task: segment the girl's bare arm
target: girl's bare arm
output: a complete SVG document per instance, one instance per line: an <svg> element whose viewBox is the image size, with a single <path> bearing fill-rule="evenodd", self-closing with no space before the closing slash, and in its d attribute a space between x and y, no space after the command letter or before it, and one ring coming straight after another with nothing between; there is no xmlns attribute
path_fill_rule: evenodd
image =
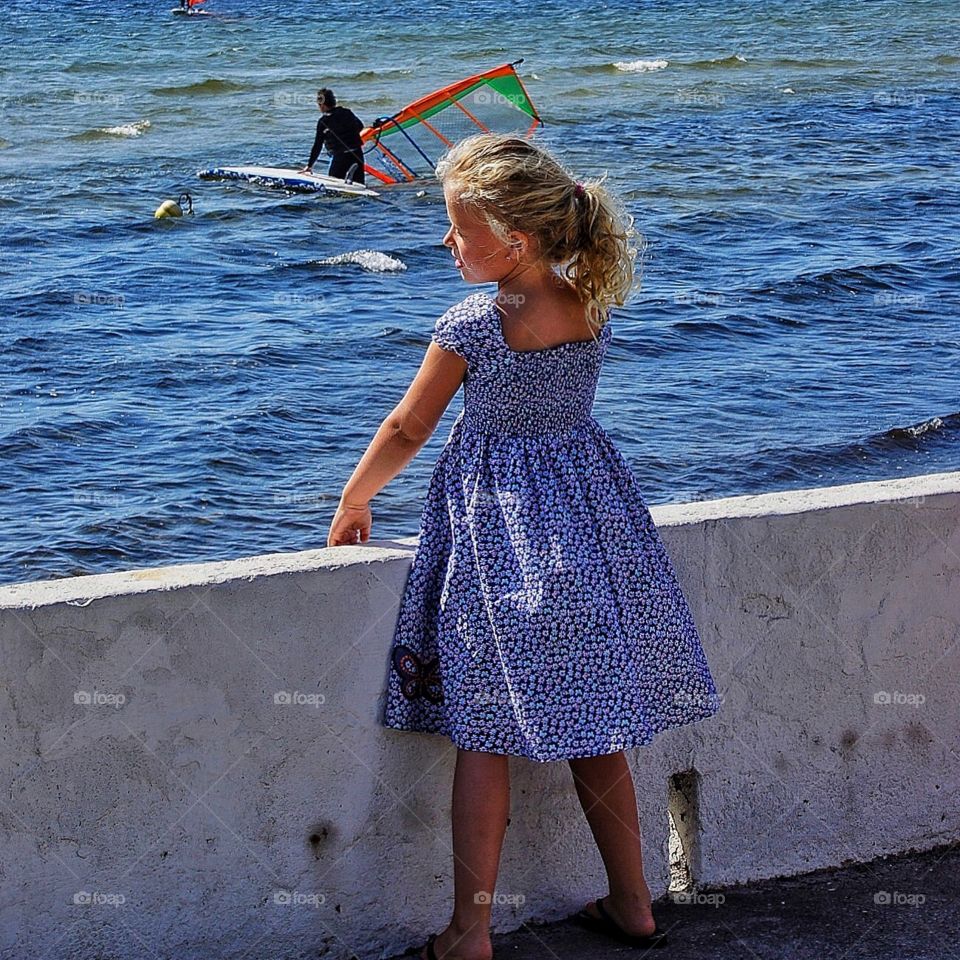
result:
<svg viewBox="0 0 960 960"><path fill-rule="evenodd" d="M403 397L382 423L344 488L328 537L328 546L351 543L367 542L370 527L369 504L373 497L411 461L431 436L450 402L462 383L468 365L462 357L431 342L420 368Z"/></svg>

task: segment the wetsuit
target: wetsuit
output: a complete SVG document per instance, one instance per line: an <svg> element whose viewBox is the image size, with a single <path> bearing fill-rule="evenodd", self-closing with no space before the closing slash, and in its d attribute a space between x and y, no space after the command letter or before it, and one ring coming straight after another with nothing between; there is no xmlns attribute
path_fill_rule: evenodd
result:
<svg viewBox="0 0 960 960"><path fill-rule="evenodd" d="M357 164L353 177L354 182L362 184L365 182L364 173L364 164L360 132L365 124L349 109L338 105L329 112L322 114L317 124L316 135L307 166L312 167L325 143L332 157L327 175L343 179L351 166Z"/></svg>

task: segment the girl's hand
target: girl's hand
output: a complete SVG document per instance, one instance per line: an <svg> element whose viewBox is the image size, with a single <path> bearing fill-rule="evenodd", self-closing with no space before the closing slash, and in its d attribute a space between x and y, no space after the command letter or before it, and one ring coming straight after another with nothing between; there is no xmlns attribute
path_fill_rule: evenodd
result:
<svg viewBox="0 0 960 960"><path fill-rule="evenodd" d="M352 504L341 501L332 522L326 546L351 545L358 543L366 543L369 539L372 523L372 516L369 503L359 504Z"/></svg>

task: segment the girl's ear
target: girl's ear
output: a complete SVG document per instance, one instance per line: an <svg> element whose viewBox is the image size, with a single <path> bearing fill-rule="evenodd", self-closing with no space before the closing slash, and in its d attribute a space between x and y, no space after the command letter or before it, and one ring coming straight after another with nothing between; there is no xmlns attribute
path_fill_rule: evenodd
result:
<svg viewBox="0 0 960 960"><path fill-rule="evenodd" d="M527 255L530 249L530 240L529 236L521 231L515 230L511 230L508 234L508 243L512 251L516 252L519 256L524 257Z"/></svg>

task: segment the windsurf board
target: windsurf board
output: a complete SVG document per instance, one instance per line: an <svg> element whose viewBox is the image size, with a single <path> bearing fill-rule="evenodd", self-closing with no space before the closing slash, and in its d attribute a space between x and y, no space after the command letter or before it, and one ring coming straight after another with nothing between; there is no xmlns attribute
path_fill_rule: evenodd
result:
<svg viewBox="0 0 960 960"><path fill-rule="evenodd" d="M245 181L265 186L296 190L337 193L371 197L376 197L380 194L360 183L351 183L341 179L320 174L304 174L293 168L288 168L261 166L232 166L230 167L217 167L199 171L197 175L203 179L234 180Z"/></svg>

